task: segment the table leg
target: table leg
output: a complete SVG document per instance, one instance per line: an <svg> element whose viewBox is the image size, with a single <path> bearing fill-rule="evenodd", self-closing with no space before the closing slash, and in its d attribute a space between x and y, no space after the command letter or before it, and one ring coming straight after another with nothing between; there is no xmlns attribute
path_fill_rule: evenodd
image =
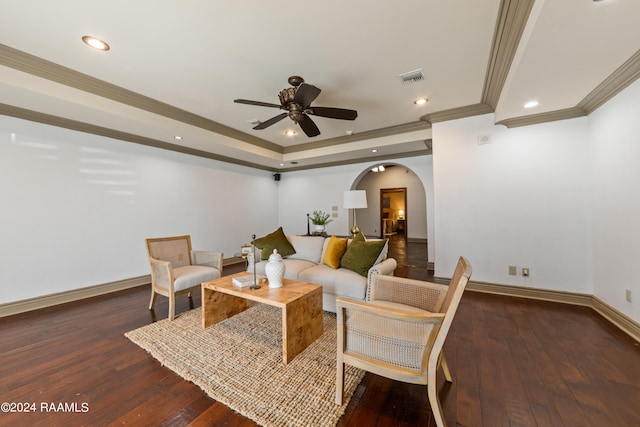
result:
<svg viewBox="0 0 640 427"><path fill-rule="evenodd" d="M293 358L305 349L323 333L323 317L322 290L319 288L304 297L288 304L282 311L283 347L283 360L284 364L288 364Z"/></svg>
<svg viewBox="0 0 640 427"><path fill-rule="evenodd" d="M247 308L247 302L245 299L222 293L202 286L202 327L206 328L212 325L235 315L243 311Z"/></svg>

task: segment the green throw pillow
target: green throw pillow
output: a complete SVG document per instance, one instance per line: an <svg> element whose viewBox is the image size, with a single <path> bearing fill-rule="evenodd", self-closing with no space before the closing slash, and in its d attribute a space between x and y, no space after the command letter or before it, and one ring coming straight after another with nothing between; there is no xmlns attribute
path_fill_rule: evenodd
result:
<svg viewBox="0 0 640 427"><path fill-rule="evenodd" d="M341 259L340 266L353 271L361 275L366 277L369 269L373 266L375 262L387 241L387 239L376 241L364 241L364 236L360 237L362 235L358 234L354 238Z"/></svg>
<svg viewBox="0 0 640 427"><path fill-rule="evenodd" d="M267 260L275 248L278 252L282 257L284 257L295 254L295 250L284 234L282 227L279 227L276 231L253 241L253 243L257 248L261 249L261 260Z"/></svg>

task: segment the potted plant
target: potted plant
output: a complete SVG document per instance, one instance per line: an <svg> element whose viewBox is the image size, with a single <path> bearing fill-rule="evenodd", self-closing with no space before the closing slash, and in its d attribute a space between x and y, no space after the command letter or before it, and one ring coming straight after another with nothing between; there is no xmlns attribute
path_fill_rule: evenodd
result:
<svg viewBox="0 0 640 427"><path fill-rule="evenodd" d="M310 218L311 221L315 226L316 231L321 232L325 230L325 225L332 221L329 214L322 211L316 210Z"/></svg>

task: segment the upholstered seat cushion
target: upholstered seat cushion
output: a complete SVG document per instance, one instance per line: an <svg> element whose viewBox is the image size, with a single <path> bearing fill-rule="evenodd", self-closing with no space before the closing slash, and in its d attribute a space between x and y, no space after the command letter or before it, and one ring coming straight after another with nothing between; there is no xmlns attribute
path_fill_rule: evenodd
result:
<svg viewBox="0 0 640 427"><path fill-rule="evenodd" d="M283 261L285 267L285 271L284 278L295 280L299 280L299 273L316 265L316 264L310 261L295 259L288 258ZM262 261L256 264L256 274L265 274L265 267L269 261Z"/></svg>
<svg viewBox="0 0 640 427"><path fill-rule="evenodd" d="M323 288L323 293L327 294L343 296L360 300L364 300L366 292L367 282L365 278L350 270L342 268L334 269L324 264L320 264L303 270L298 277L300 281L322 284Z"/></svg>
<svg viewBox="0 0 640 427"><path fill-rule="evenodd" d="M213 280L220 277L221 275L219 270L213 267L194 265L181 266L173 269L174 280L174 291L179 291L188 289L199 285L205 281Z"/></svg>

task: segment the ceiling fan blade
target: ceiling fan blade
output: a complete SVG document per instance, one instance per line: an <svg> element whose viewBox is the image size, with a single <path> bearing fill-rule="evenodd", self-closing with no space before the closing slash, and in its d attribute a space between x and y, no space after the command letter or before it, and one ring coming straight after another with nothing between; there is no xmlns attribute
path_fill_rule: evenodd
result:
<svg viewBox="0 0 640 427"><path fill-rule="evenodd" d="M311 107L305 111L305 113L314 115L322 117L347 120L355 120L357 117L357 111L348 109L337 108L327 107Z"/></svg>
<svg viewBox="0 0 640 427"><path fill-rule="evenodd" d="M294 98L294 102L301 105L304 110L317 98L321 91L320 89L312 85L304 83L302 83L297 87Z"/></svg>
<svg viewBox="0 0 640 427"><path fill-rule="evenodd" d="M277 104L263 102L259 101L255 101L243 99L235 99L234 102L244 104L260 106L269 107L281 108L281 105Z"/></svg>
<svg viewBox="0 0 640 427"><path fill-rule="evenodd" d="M304 132L308 137L312 137L316 136L320 134L320 132L318 128L311 118L309 117L305 114L303 117L298 123Z"/></svg>
<svg viewBox="0 0 640 427"><path fill-rule="evenodd" d="M253 127L254 130L261 130L266 128L278 122L284 118L287 117L288 113L282 113L272 118Z"/></svg>

